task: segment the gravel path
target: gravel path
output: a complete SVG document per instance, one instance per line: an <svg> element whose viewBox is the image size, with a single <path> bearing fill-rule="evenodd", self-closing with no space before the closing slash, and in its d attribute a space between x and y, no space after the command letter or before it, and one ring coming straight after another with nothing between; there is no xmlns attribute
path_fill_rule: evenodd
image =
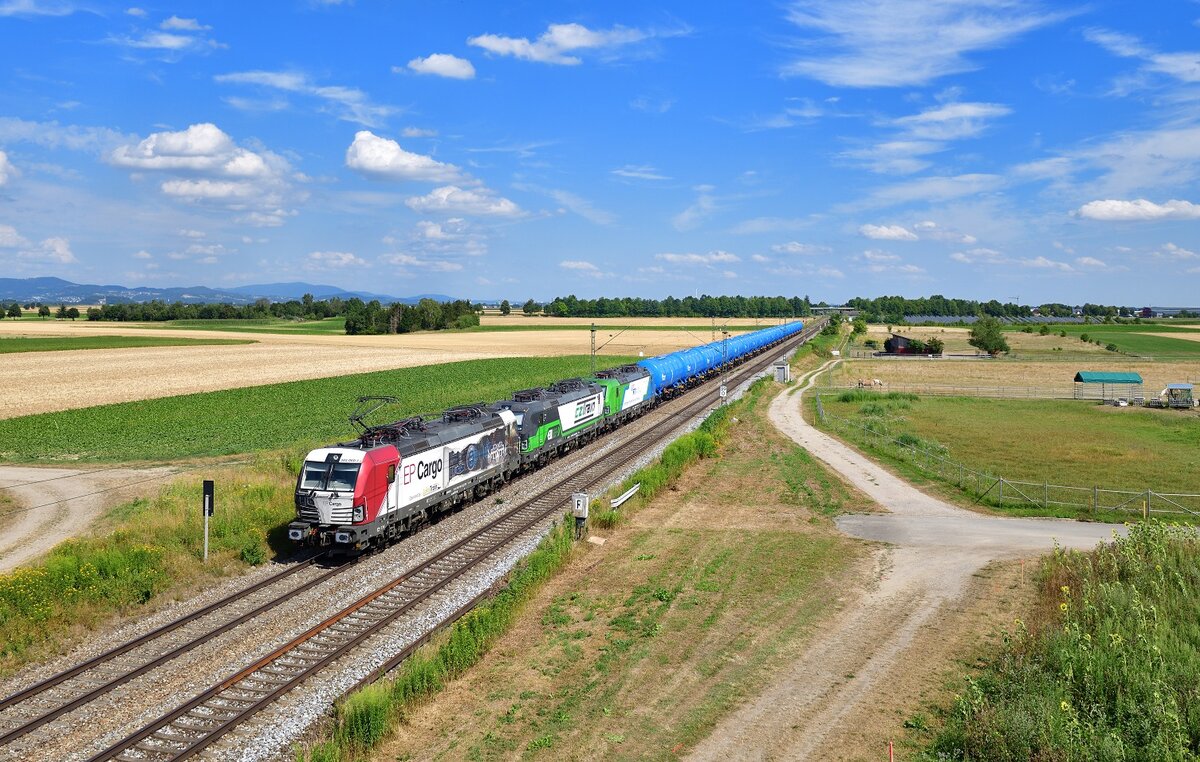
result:
<svg viewBox="0 0 1200 762"><path fill-rule="evenodd" d="M800 389L788 389L771 402L769 418L784 433L886 509L887 513L838 517L837 528L851 536L889 543L875 552L874 582L862 598L849 604L813 638L804 656L791 665L766 691L726 718L691 756L695 760L843 758L868 751L841 749L836 741L850 712L884 689L889 674L921 659L909 649L921 628L935 625L944 607L959 597L974 574L992 560L1028 557L1051 551L1055 542L1064 547L1087 549L1123 530L1122 526L1047 519L1010 519L975 514L926 495L851 448L817 430L802 419Z"/></svg>
<svg viewBox="0 0 1200 762"><path fill-rule="evenodd" d="M174 473L172 468L86 470L9 466L0 466L0 488L13 497L14 505L9 514L0 517L0 573L6 572L43 554L60 542L88 530L93 522L105 509L138 496L155 492L166 482L158 479Z"/></svg>

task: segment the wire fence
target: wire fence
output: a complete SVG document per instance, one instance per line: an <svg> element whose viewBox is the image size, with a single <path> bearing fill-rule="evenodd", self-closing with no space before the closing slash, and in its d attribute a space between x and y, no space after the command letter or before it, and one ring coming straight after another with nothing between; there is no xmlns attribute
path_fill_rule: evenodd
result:
<svg viewBox="0 0 1200 762"><path fill-rule="evenodd" d="M1061 508L1085 509L1091 512L1115 512L1148 517L1152 515L1200 517L1200 494L1161 492L1151 489L1131 490L1052 484L1011 479L977 470L949 458L945 450L910 435L894 436L883 427L867 426L825 411L820 392L815 396L818 417L825 427L856 441L863 442L876 451L911 465L943 482L953 485L976 497L976 501L999 507L1031 506L1044 509Z"/></svg>

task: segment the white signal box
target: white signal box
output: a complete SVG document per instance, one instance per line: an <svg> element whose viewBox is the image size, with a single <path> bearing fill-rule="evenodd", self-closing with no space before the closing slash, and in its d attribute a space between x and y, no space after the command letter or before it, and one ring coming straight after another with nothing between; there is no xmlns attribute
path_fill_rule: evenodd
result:
<svg viewBox="0 0 1200 762"><path fill-rule="evenodd" d="M573 516L578 519L587 519L590 500L587 492L577 492L572 494L573 505L572 510Z"/></svg>

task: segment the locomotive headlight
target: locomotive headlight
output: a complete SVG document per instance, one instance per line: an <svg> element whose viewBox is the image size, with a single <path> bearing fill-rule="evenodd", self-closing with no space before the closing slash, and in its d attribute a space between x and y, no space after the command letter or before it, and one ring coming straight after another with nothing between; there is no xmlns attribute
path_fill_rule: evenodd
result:
<svg viewBox="0 0 1200 762"><path fill-rule="evenodd" d="M365 518L365 504L360 503L353 506L353 522L356 523L362 522Z"/></svg>
<svg viewBox="0 0 1200 762"><path fill-rule="evenodd" d="M299 529L289 529L288 535L290 540L299 541L303 539L303 530Z"/></svg>
<svg viewBox="0 0 1200 762"><path fill-rule="evenodd" d="M351 535L346 532L335 532L335 542L343 544L351 543Z"/></svg>

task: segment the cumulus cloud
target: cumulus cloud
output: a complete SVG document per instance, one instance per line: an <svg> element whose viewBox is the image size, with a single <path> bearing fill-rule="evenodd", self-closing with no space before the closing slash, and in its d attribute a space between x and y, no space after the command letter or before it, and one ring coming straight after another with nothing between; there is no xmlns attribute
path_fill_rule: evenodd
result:
<svg viewBox="0 0 1200 762"><path fill-rule="evenodd" d="M185 53L201 53L227 47L206 34L211 30L211 26L203 25L195 18L183 18L173 15L160 23L159 28L141 31L133 35L111 36L106 40L110 43L136 50L154 51L160 60L171 62L180 60ZM125 13L138 18L144 18L146 14L140 9L130 9Z"/></svg>
<svg viewBox="0 0 1200 762"><path fill-rule="evenodd" d="M17 176L17 171L8 158L6 152L0 150L0 186L7 184L13 178Z"/></svg>
<svg viewBox="0 0 1200 762"><path fill-rule="evenodd" d="M304 269L312 271L339 269L344 269L350 267L370 267L369 263L350 252L328 251L314 251L307 255L304 265Z"/></svg>
<svg viewBox="0 0 1200 762"><path fill-rule="evenodd" d="M887 225L883 226L870 224L865 224L859 227L859 233L865 237L877 240L910 241L914 241L918 240L918 236L904 227L899 225Z"/></svg>
<svg viewBox="0 0 1200 762"><path fill-rule="evenodd" d="M473 79L476 73L474 67L470 61L450 54L435 53L423 58L414 58L408 62L407 69L417 73L463 80ZM393 67L393 72L404 71L398 67Z"/></svg>
<svg viewBox="0 0 1200 762"><path fill-rule="evenodd" d="M290 164L280 156L264 149L254 151L238 146L230 136L211 123L194 124L184 130L154 133L137 142L120 146L109 153L108 160L112 165L140 172L160 172L177 176L161 182L160 189L168 196L185 201L215 204L236 211L251 211L268 215L277 220L292 213L282 211L282 205L290 198L297 195L292 185Z"/></svg>
<svg viewBox="0 0 1200 762"><path fill-rule="evenodd" d="M674 264L713 265L719 263L735 263L741 261L737 255L724 251L716 250L704 254L692 253L658 253L655 258Z"/></svg>
<svg viewBox="0 0 1200 762"><path fill-rule="evenodd" d="M771 250L777 253L799 255L813 255L827 253L830 251L829 247L818 245L792 241L785 243L772 245Z"/></svg>
<svg viewBox="0 0 1200 762"><path fill-rule="evenodd" d="M433 212L479 216L514 217L520 216L524 213L517 204L485 188L465 189L455 185L448 185L433 189L428 195L407 198L405 204L410 208L419 212Z"/></svg>
<svg viewBox="0 0 1200 762"><path fill-rule="evenodd" d="M545 32L535 40L491 34L485 34L469 38L468 44L498 55L543 63L563 65L579 65L583 59L571 54L589 50L609 50L648 39L650 33L637 29L617 26L607 30L592 30L578 23L550 24Z"/></svg>
<svg viewBox="0 0 1200 762"><path fill-rule="evenodd" d="M1184 200L1170 200L1162 204L1157 204L1146 199L1124 200L1107 199L1089 202L1080 207L1077 212L1078 216L1090 219L1108 221L1152 221L1174 219L1200 219L1200 206Z"/></svg>
<svg viewBox="0 0 1200 762"><path fill-rule="evenodd" d="M348 167L373 178L406 181L419 181L441 183L463 182L467 179L460 169L454 165L436 161L431 157L406 151L396 141L378 136L367 130L358 131L346 152L345 161Z"/></svg>
<svg viewBox="0 0 1200 762"><path fill-rule="evenodd" d="M317 98L340 119L370 127L378 127L384 119L396 112L396 108L373 103L367 94L358 88L336 85L319 85L311 81L307 75L299 72L277 72L261 70L254 70L220 75L213 78L219 83L242 84L274 89Z"/></svg>
<svg viewBox="0 0 1200 762"><path fill-rule="evenodd" d="M906 0L861 0L853 3L840 0L813 0L792 3L787 18L807 34L800 49L806 51L782 69L785 75L811 78L836 87L893 87L923 85L943 76L977 69L977 65L968 57L973 53L1002 47L1025 33L1056 21L1071 13L1042 11L1037 3L1020 0L998 0L980 3L975 0L941 0L935 3L913 3Z"/></svg>

